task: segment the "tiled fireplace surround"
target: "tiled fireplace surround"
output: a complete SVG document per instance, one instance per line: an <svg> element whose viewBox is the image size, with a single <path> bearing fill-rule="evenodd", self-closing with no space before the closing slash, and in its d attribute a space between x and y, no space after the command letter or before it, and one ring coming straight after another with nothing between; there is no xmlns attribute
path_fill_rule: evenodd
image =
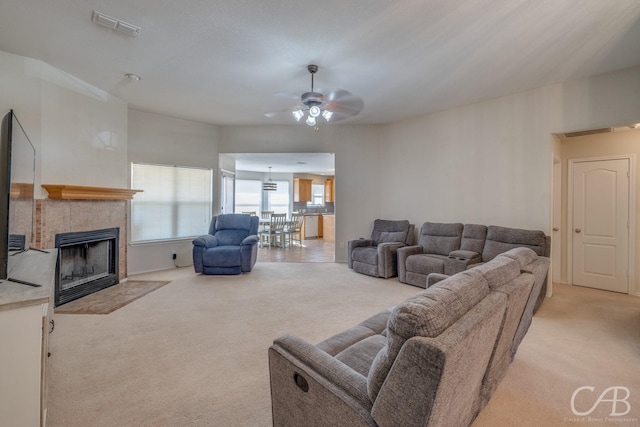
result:
<svg viewBox="0 0 640 427"><path fill-rule="evenodd" d="M76 200L54 199L35 199L35 220L34 247L39 249L54 248L56 234L71 232L87 231L118 227L119 231L119 279L121 280L127 277L127 221L129 206L129 200Z"/></svg>

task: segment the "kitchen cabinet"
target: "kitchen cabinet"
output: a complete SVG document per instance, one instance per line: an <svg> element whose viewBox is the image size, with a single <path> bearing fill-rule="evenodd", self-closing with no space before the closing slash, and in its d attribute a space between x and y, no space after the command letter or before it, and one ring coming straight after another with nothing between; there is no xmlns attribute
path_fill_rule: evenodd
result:
<svg viewBox="0 0 640 427"><path fill-rule="evenodd" d="M36 251L29 251L10 257L9 276L14 279L38 285L35 287L11 281L1 281L0 287L0 361L0 426L44 426L46 422L47 402L47 368L49 352L49 335L53 330L53 293L55 282L55 269L57 258L57 249L49 249L47 253Z"/></svg>
<svg viewBox="0 0 640 427"><path fill-rule="evenodd" d="M333 178L330 178L325 180L324 187L324 199L325 203L328 202L334 202L335 200L335 183Z"/></svg>
<svg viewBox="0 0 640 427"><path fill-rule="evenodd" d="M323 215L323 238L325 242L331 243L335 242L335 232L334 221L335 215Z"/></svg>
<svg viewBox="0 0 640 427"><path fill-rule="evenodd" d="M294 202L312 202L312 180L310 179L294 178Z"/></svg>
<svg viewBox="0 0 640 427"><path fill-rule="evenodd" d="M323 220L324 216L322 215L318 215L318 238L322 238L323 236Z"/></svg>

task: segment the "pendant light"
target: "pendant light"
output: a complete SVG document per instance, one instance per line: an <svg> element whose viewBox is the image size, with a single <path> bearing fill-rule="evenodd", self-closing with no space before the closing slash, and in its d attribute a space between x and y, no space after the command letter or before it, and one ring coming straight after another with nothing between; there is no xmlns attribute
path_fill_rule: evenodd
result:
<svg viewBox="0 0 640 427"><path fill-rule="evenodd" d="M277 184L271 180L271 166L269 166L269 177L268 181L264 182L263 185L263 190L266 191L276 191L277 189Z"/></svg>

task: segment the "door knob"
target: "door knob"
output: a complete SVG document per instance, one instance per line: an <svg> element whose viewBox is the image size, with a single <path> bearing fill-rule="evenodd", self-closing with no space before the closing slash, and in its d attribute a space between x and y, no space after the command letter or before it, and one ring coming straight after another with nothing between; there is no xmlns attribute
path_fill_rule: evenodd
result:
<svg viewBox="0 0 640 427"><path fill-rule="evenodd" d="M559 231L559 228L557 227L553 227L553 231Z"/></svg>
<svg viewBox="0 0 640 427"><path fill-rule="evenodd" d="M576 233L580 233L582 230L580 228L576 228L575 231Z"/></svg>

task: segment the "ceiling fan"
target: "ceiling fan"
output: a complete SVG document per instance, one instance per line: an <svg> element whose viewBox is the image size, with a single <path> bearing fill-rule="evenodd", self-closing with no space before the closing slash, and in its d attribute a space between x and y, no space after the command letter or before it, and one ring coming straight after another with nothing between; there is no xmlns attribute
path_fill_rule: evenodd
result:
<svg viewBox="0 0 640 427"><path fill-rule="evenodd" d="M361 98L343 89L338 89L322 92L316 92L314 88L314 76L318 69L317 65L309 64L307 69L311 75L311 90L302 94L278 93L276 96L299 100L300 104L294 107L282 111L264 114L268 117L289 116L294 118L298 122L306 116L305 123L317 130L320 122L335 122L355 116L363 109L364 104Z"/></svg>

